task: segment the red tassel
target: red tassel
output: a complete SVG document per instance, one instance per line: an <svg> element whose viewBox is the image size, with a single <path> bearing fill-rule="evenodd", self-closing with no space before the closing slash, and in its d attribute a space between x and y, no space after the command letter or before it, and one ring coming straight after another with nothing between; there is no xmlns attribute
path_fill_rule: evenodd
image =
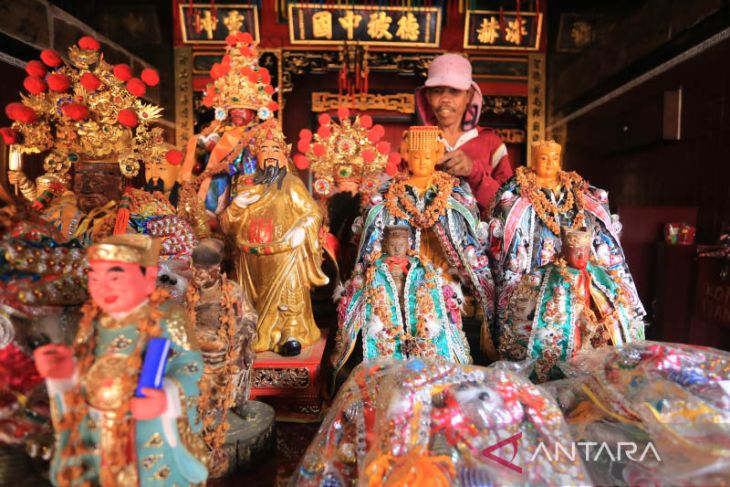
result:
<svg viewBox="0 0 730 487"><path fill-rule="evenodd" d="M120 235L125 234L128 226L131 214L129 208L120 208L117 213L116 223L115 221L114 235Z"/></svg>

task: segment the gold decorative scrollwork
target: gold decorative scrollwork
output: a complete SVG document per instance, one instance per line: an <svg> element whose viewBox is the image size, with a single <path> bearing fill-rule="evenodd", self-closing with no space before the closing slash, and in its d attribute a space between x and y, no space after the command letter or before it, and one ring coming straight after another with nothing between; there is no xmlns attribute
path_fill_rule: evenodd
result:
<svg viewBox="0 0 730 487"><path fill-rule="evenodd" d="M341 106L345 106L349 108L362 111L373 110L381 110L392 111L407 114L411 114L415 113L415 96L411 93L385 94L370 93L357 95L354 100L350 97L341 98L337 93L317 92L312 92L312 112L323 112L336 109Z"/></svg>
<svg viewBox="0 0 730 487"><path fill-rule="evenodd" d="M307 388L310 384L310 374L307 368L261 368L253 370L252 388Z"/></svg>

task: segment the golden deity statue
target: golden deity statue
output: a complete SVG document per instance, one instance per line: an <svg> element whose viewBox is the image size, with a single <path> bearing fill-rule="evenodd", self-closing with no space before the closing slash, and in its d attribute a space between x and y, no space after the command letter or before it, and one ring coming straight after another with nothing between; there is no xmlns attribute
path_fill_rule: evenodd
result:
<svg viewBox="0 0 730 487"><path fill-rule="evenodd" d="M252 138L250 150L257 160L257 172L251 185L239 187L239 193L220 215L221 228L234 242L240 253L237 269L240 284L252 299L258 315L256 351L272 350L283 355L298 355L302 347L313 344L321 335L314 321L309 291L312 286L327 285L328 279L321 269L322 249L319 240L319 233L323 218L322 212L298 177L288 172L287 165L290 148L286 145L282 131L274 119L256 128Z"/></svg>

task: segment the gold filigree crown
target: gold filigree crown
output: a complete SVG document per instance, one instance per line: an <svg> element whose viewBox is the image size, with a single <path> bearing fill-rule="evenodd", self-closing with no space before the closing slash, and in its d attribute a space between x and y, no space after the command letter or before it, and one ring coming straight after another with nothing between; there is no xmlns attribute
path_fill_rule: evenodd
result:
<svg viewBox="0 0 730 487"><path fill-rule="evenodd" d="M562 146L553 139L549 139L547 140L542 140L535 142L531 144L531 150L534 158L538 154L542 152L562 151ZM533 161L531 160L529 164L531 168L533 165Z"/></svg>
<svg viewBox="0 0 730 487"><path fill-rule="evenodd" d="M88 261L117 261L138 264L145 267L157 265L160 252L161 243L161 239L151 237L141 234L124 234L112 236L104 239L99 243L92 245L88 250L87 257Z"/></svg>
<svg viewBox="0 0 730 487"><path fill-rule="evenodd" d="M275 90L270 83L271 75L267 69L258 65L258 56L257 45L250 34L238 32L234 35L228 36L227 41L226 53L220 63L215 63L210 71L210 76L214 82L206 87L203 105L216 108L216 119L222 120L226 118L229 110L236 108L241 108L253 110L261 120L267 120L272 117L278 108L278 102L271 100Z"/></svg>
<svg viewBox="0 0 730 487"><path fill-rule="evenodd" d="M12 147L21 153L38 153L51 150L43 163L46 173L65 174L75 162L115 162L119 164L122 174L130 179L139 172L140 162L165 157L158 147L163 141L163 128L151 128L149 123L161 117L162 108L141 101L147 86L154 86L160 81L156 71L148 68L142 71L140 78L133 77L131 68L124 64L113 66L105 61L97 40L87 36L68 49L69 63L64 62L56 51L44 50L39 61L30 61L25 69L29 75L23 84L29 94L21 94L21 102L8 105L5 110L13 121L11 131Z"/></svg>
<svg viewBox="0 0 730 487"><path fill-rule="evenodd" d="M410 227L403 225L392 225L384 227L384 238L392 238L401 236L405 236L406 238L410 237Z"/></svg>
<svg viewBox="0 0 730 487"><path fill-rule="evenodd" d="M592 244L593 237L591 232L586 230L578 230L562 227L561 230L561 239L564 246L571 248L579 248L589 246Z"/></svg>
<svg viewBox="0 0 730 487"><path fill-rule="evenodd" d="M270 119L256 127L249 143L250 150L252 154L256 155L259 149L265 141L272 140L278 143L284 153L288 158L291 149L291 145L287 145L286 142L285 136L277 120L275 119Z"/></svg>
<svg viewBox="0 0 730 487"><path fill-rule="evenodd" d="M319 120L320 125L316 133L312 134L309 130L301 130L297 148L300 153L294 159L295 165L302 170L310 166L315 176L313 190L320 195L327 196L333 192L335 183L345 181L353 182L359 185L361 190L370 191L376 188L378 178L389 164L397 164L400 160L397 154L391 152L390 143L381 140L385 133L381 125L373 125L372 118L367 115L357 115L351 118L348 108L341 107L338 111L339 123L335 121L327 114L320 115Z"/></svg>

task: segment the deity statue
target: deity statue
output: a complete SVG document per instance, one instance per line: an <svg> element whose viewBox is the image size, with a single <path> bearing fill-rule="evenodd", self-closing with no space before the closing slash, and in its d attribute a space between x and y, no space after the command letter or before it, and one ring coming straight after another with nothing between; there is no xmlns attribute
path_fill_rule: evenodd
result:
<svg viewBox="0 0 730 487"><path fill-rule="evenodd" d="M489 247L491 253L496 295L495 331L504 330L512 296L525 277L534 274L561 255L560 228L578 229L585 228L592 235L591 252L594 258L592 264L610 273L621 288L626 301L625 307L631 321L640 321L645 314L624 256L619 239L620 226L610 214L606 191L590 186L578 174L561 170L561 146L551 140L533 144L530 166L518 168L515 176L502 186L497 196L489 224L491 239Z"/></svg>
<svg viewBox="0 0 730 487"><path fill-rule="evenodd" d="M461 283L465 283L474 295L485 318L482 334L482 347L494 356L488 324L492 314L491 299L488 293L492 286L488 261L483 251L483 228L478 223L477 205L466 184L434 168L444 151L437 127L426 127L412 127L406 132L401 148L401 154L408 164L408 170L387 183L369 199L373 206L366 212L356 265L352 277L345 285L345 292L338 306L338 332L333 360L336 372L340 370L351 355L361 333L365 361L382 356L401 357L439 355L457 363L471 362L468 344L462 330L460 305L453 306L463 295ZM395 231L401 240L407 230L407 263L402 257L388 256L391 252L403 253L392 244ZM405 286L401 303L393 273L406 272Z"/></svg>
<svg viewBox="0 0 730 487"><path fill-rule="evenodd" d="M320 115L318 119L320 126L314 135L308 128L301 131L297 147L300 153L294 156L294 162L298 169L310 168L314 174L313 191L326 208L326 226L331 238L340 280L346 280L351 272L357 249L357 242L353 242L352 226L360 214L362 198L367 199L369 194L376 190L385 170L394 175L401 157L395 152L391 152L390 142L381 140L385 132L381 125L374 125L370 115L358 115L351 118L347 107L339 107L338 112L339 122L335 121L326 113Z"/></svg>
<svg viewBox="0 0 730 487"><path fill-rule="evenodd" d="M33 183L21 170L15 171L11 169L8 173L8 182L18 187L24 198L32 204L36 209L44 209L48 207L54 199L63 195L68 189L70 185L70 178L66 175L60 175L51 173L42 175L37 177Z"/></svg>
<svg viewBox="0 0 730 487"><path fill-rule="evenodd" d="M131 68L124 64L113 66L105 61L98 40L86 36L68 50L69 64L65 63L56 51L46 50L41 53L41 61L31 60L26 67L27 76L24 85L29 94L23 94L21 102L10 103L6 108L7 115L13 122L12 127L2 129L4 138L18 158L25 154L48 152L44 161L45 179L64 182L73 167L73 186L60 185L51 198L41 198L37 209L42 210L44 218L54 224L66 240L77 239L85 245L109 235L128 231L130 205L123 202L125 178L131 179L139 173L141 161L156 163L162 159L179 160L179 152L164 145L162 127L151 127L151 122L161 117L161 109L141 101L147 86L154 86L160 81L157 72L150 68L144 69L139 78L134 77ZM23 175L21 167L14 167L10 178L25 186L27 197L32 189ZM34 190L38 201L38 185Z"/></svg>
<svg viewBox="0 0 730 487"><path fill-rule="evenodd" d="M173 152L174 156L151 161L145 164L145 185L144 189L149 193L153 193L157 192L163 194L173 206L177 206L179 197L180 185L178 179L181 167L182 155L179 151L174 150L173 146L166 144L164 146Z"/></svg>
<svg viewBox="0 0 730 487"><path fill-rule="evenodd" d="M51 469L53 485L68 486L82 481L108 486L194 485L207 479L205 447L200 437L201 424L198 420L199 381L203 370L203 362L183 308L168 301L165 291L155 290L159 242L145 235L129 234L110 237L88 248L90 302L86 303L73 347L57 344L44 345L34 351L36 366L41 376L45 378L52 406L52 415L56 438L56 448ZM152 363L158 374L164 370L164 379L159 387L143 387L141 372L143 360L147 366L151 340L165 338L170 346L170 354Z"/></svg>
<svg viewBox="0 0 730 487"><path fill-rule="evenodd" d="M250 34L238 32L227 37L226 53L220 63L215 63L209 72L213 82L206 88L203 103L206 107L214 107L216 123L210 130L195 136L188 142L185 159L181 173L182 182L192 181L197 159L196 148L202 142L209 153L203 172L196 177L198 196L203 202L212 220L229 205L231 198L236 196L237 180L242 179L248 185L256 172L256 162L252 154L247 150L252 128L261 122L271 119L278 108L277 102L272 100L275 91L271 84L271 76L266 68L258 65L257 45Z"/></svg>
<svg viewBox="0 0 730 487"><path fill-rule="evenodd" d="M194 249L192 278L187 291L186 303L191 319L195 324L196 337L200 347L205 365L201 385L202 395L200 409L203 413L203 435L211 453L211 477L217 477L226 471L228 461L222 449L228 427L228 414L230 409L248 399L250 384L250 373L255 355L256 326L257 316L252 304L236 282L230 280L220 269L224 251L224 243L216 239L205 239Z"/></svg>
<svg viewBox="0 0 730 487"><path fill-rule="evenodd" d="M283 355L298 355L303 347L313 344L321 335L313 319L310 290L314 286L322 286L329 283L321 268L322 251L318 236L324 215L300 179L288 170L289 148L286 144L283 133L274 119L256 128L252 139L251 151L258 161L257 173L251 185L247 185L219 217L223 232L231 238L239 252L237 270L240 286L251 298L258 314L256 351L272 350Z"/></svg>
<svg viewBox="0 0 730 487"><path fill-rule="evenodd" d="M644 339L644 322L632 318L625 292L620 283L620 277L616 271L606 269L590 261L593 238L590 232L563 228L561 240L562 257L524 276L513 294L506 313L506 319L499 346L500 355L511 360L536 359L535 376L539 381L563 377L555 366L559 362L569 360L579 353L612 345L618 346Z"/></svg>

